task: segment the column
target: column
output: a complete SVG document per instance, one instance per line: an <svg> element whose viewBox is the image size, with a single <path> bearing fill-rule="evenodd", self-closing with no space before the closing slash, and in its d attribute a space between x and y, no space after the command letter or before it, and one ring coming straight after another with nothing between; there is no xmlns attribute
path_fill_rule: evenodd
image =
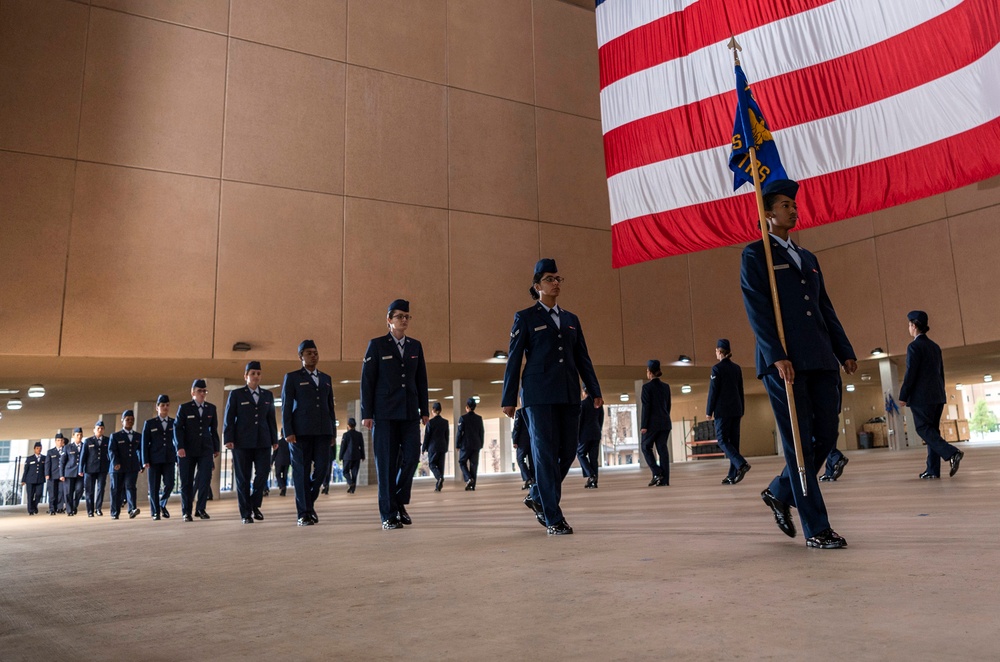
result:
<svg viewBox="0 0 1000 662"><path fill-rule="evenodd" d="M457 483L463 483L462 474L459 464L459 453L456 444L458 423L461 416L465 414L465 404L467 399L473 394L474 388L474 384L472 380L467 380L457 379L453 381L452 393L453 397L452 404L453 408L452 417L452 442L451 447L455 450L452 454L453 481Z"/></svg>
<svg viewBox="0 0 1000 662"><path fill-rule="evenodd" d="M501 414L499 418L499 438L501 469L503 473L517 472L517 468L513 466L512 428L513 420Z"/></svg>
<svg viewBox="0 0 1000 662"><path fill-rule="evenodd" d="M218 423L218 432L220 439L220 457L214 458L215 468L212 473L211 486L213 497L218 500L223 494L221 487L223 483L223 471L225 468L225 483L228 491L224 493L228 496L236 496L230 488L232 481L232 458L222 442L222 434L223 420L226 402L228 395L224 388L225 384L224 378L205 378L208 394L206 401L215 405L217 409ZM180 403L176 403L173 407L175 413ZM176 490L180 489L179 480L176 485Z"/></svg>
<svg viewBox="0 0 1000 662"><path fill-rule="evenodd" d="M359 399L347 401L347 417L356 419L357 424L356 428L362 435L364 440L365 456L365 461L361 464L357 481L358 485L377 485L377 478L372 436L370 431L362 424L361 411L361 403Z"/></svg>
<svg viewBox="0 0 1000 662"><path fill-rule="evenodd" d="M912 413L908 407L900 407L900 413L886 414L888 441L889 449L898 450L920 443L916 435ZM898 402L898 396L901 383L899 379L898 368L890 358L884 358L879 360L879 370L883 397L887 394L891 394L894 401ZM910 443L912 438L916 443ZM908 435L907 431L913 433Z"/></svg>
<svg viewBox="0 0 1000 662"><path fill-rule="evenodd" d="M155 401L144 401L142 402L136 401L132 407L135 415L135 423L133 430L141 434L145 420L156 416ZM148 474L143 470L138 476L136 484L137 502L137 506L144 512L148 514L149 508L148 496L149 492Z"/></svg>

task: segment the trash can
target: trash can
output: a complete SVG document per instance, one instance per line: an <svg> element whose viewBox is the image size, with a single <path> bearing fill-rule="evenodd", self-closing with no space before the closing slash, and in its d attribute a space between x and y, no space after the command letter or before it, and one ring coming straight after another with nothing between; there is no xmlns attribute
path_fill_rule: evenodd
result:
<svg viewBox="0 0 1000 662"><path fill-rule="evenodd" d="M869 432L859 432L858 435L859 444L859 448L866 449L871 449L873 446L873 434Z"/></svg>

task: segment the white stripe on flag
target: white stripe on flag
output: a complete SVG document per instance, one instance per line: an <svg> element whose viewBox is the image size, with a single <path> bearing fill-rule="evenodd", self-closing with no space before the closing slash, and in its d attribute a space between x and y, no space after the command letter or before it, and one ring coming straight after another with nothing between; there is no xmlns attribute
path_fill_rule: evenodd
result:
<svg viewBox="0 0 1000 662"><path fill-rule="evenodd" d="M750 54L744 68L751 85L769 78L838 58L889 39L938 16L957 6L961 0L907 0L903 2L877 2L873 0L837 0L826 5L773 22L737 36L745 53ZM600 92L603 133L635 120L709 98L733 90L734 80L731 54L725 47L728 39L685 56L638 72L615 82Z"/></svg>
<svg viewBox="0 0 1000 662"><path fill-rule="evenodd" d="M682 11L687 7L693 4L698 0L657 0L653 1L619 0L606 0L596 8L598 43L599 47L634 29L676 12Z"/></svg>
<svg viewBox="0 0 1000 662"><path fill-rule="evenodd" d="M964 68L908 91L850 111L773 132L785 169L793 179L808 179L893 156L961 133L1000 117L1000 44L983 57ZM732 173L728 166L729 144L622 172L609 179L612 224L634 218L747 193L750 189L743 187L738 193L732 193Z"/></svg>

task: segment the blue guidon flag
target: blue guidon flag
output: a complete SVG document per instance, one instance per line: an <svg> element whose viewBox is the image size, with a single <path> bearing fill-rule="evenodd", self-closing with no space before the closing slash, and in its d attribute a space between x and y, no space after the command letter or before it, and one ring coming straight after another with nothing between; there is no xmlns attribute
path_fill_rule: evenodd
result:
<svg viewBox="0 0 1000 662"><path fill-rule="evenodd" d="M734 174L734 190L738 189L746 183L753 185L752 162L749 149L754 147L759 164L759 174L762 187L768 179L786 179L787 177L772 135L764 115L754 97L741 66L735 65L736 90L738 102L732 138L732 151L728 165Z"/></svg>

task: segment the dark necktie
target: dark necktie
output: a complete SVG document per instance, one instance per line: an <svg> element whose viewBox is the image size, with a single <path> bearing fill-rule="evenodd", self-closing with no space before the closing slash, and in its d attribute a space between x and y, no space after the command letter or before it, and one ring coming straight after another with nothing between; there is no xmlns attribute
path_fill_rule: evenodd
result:
<svg viewBox="0 0 1000 662"><path fill-rule="evenodd" d="M259 394L257 391L253 391L252 395L253 395L254 400L255 404L259 404Z"/></svg>

